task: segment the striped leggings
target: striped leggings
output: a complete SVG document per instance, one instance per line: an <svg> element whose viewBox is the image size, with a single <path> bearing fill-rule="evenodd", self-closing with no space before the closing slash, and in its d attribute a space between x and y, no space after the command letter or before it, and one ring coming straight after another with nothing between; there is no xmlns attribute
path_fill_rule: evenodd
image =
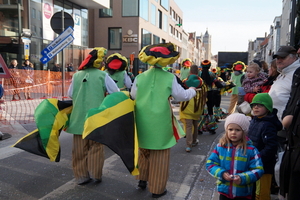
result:
<svg viewBox="0 0 300 200"><path fill-rule="evenodd" d="M139 173L140 173L137 177L138 180L148 181L148 187L150 192L155 194L159 194L163 193L166 188L167 180L168 182L169 172L170 150L171 149L159 150L152 150L140 148L140 153L138 163L139 169Z"/></svg>
<svg viewBox="0 0 300 200"><path fill-rule="evenodd" d="M74 135L73 138L72 160L73 172L75 177L77 181L83 181L91 178L96 179L100 179L102 176L102 170L104 163L104 149L103 145L97 142L90 140L82 139L82 135Z"/></svg>

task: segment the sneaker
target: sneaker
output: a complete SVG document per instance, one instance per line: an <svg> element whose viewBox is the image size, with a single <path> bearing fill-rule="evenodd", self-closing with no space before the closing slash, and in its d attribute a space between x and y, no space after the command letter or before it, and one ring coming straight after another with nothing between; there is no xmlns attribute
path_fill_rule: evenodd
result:
<svg viewBox="0 0 300 200"><path fill-rule="evenodd" d="M198 133L199 135L203 134L203 132L199 130L198 129Z"/></svg>
<svg viewBox="0 0 300 200"><path fill-rule="evenodd" d="M142 189L145 189L147 186L147 181L145 181L139 180L138 187Z"/></svg>
<svg viewBox="0 0 300 200"><path fill-rule="evenodd" d="M152 193L152 198L158 198L163 196L166 195L167 191L166 189L164 192L160 194L156 194Z"/></svg>
<svg viewBox="0 0 300 200"><path fill-rule="evenodd" d="M194 147L198 145L199 141L197 138L195 143L192 143L192 147Z"/></svg>
<svg viewBox="0 0 300 200"><path fill-rule="evenodd" d="M190 147L186 147L186 152L189 152L187 153L191 152L191 148Z"/></svg>
<svg viewBox="0 0 300 200"><path fill-rule="evenodd" d="M209 133L214 134L217 132L215 130L211 130L210 132L209 130Z"/></svg>

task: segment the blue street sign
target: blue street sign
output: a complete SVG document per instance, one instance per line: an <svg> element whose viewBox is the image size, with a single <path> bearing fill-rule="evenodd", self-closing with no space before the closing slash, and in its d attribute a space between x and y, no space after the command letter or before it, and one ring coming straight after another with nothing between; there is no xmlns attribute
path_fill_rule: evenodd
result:
<svg viewBox="0 0 300 200"><path fill-rule="evenodd" d="M74 30L71 26L69 27L56 38L43 50L41 52L42 55L44 56L50 52L58 45L64 40L68 37L69 37L69 35L73 33Z"/></svg>
<svg viewBox="0 0 300 200"><path fill-rule="evenodd" d="M24 49L26 49L24 50L29 49L29 44L24 44Z"/></svg>
<svg viewBox="0 0 300 200"><path fill-rule="evenodd" d="M52 50L44 55L43 56L40 60L43 64L47 63L50 60L61 51L67 46L74 40L74 38L72 34L69 35L52 49Z"/></svg>

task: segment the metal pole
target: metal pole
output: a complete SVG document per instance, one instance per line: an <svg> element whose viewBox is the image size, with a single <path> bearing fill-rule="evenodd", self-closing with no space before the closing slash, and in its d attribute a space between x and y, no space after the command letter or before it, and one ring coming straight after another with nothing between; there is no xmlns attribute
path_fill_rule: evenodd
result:
<svg viewBox="0 0 300 200"><path fill-rule="evenodd" d="M64 91L65 87L65 69L64 54L64 50L62 50L62 101L64 101L65 93ZM61 11L62 17L62 33L64 30L64 12L63 10Z"/></svg>
<svg viewBox="0 0 300 200"><path fill-rule="evenodd" d="M23 53L22 49L23 50L21 42L22 40L21 41L22 33L22 23L21 19L22 21L21 14L21 0L18 0L17 8L18 10L18 51L17 58L19 65L22 65L22 57Z"/></svg>

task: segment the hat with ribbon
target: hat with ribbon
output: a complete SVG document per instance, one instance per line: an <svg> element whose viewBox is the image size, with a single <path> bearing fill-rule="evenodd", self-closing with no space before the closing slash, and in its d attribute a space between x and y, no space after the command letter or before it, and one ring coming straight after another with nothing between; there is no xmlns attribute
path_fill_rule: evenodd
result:
<svg viewBox="0 0 300 200"><path fill-rule="evenodd" d="M96 68L100 68L103 61L104 57L107 53L107 49L106 49L102 47L95 47L83 61L79 67L78 66L78 70L84 70L84 69L93 67Z"/></svg>
<svg viewBox="0 0 300 200"><path fill-rule="evenodd" d="M108 58L107 56L106 63L106 68L110 70L119 71L124 71L127 67L128 65L128 61L126 57L121 55L122 54L117 53L113 53L115 54L111 54Z"/></svg>
<svg viewBox="0 0 300 200"><path fill-rule="evenodd" d="M144 47L143 47L141 51L139 53L138 57L141 61L142 62L151 65L156 66L161 68L173 63L179 58L180 54L179 52L175 51L176 47L173 43L162 43L160 44L149 45Z"/></svg>

